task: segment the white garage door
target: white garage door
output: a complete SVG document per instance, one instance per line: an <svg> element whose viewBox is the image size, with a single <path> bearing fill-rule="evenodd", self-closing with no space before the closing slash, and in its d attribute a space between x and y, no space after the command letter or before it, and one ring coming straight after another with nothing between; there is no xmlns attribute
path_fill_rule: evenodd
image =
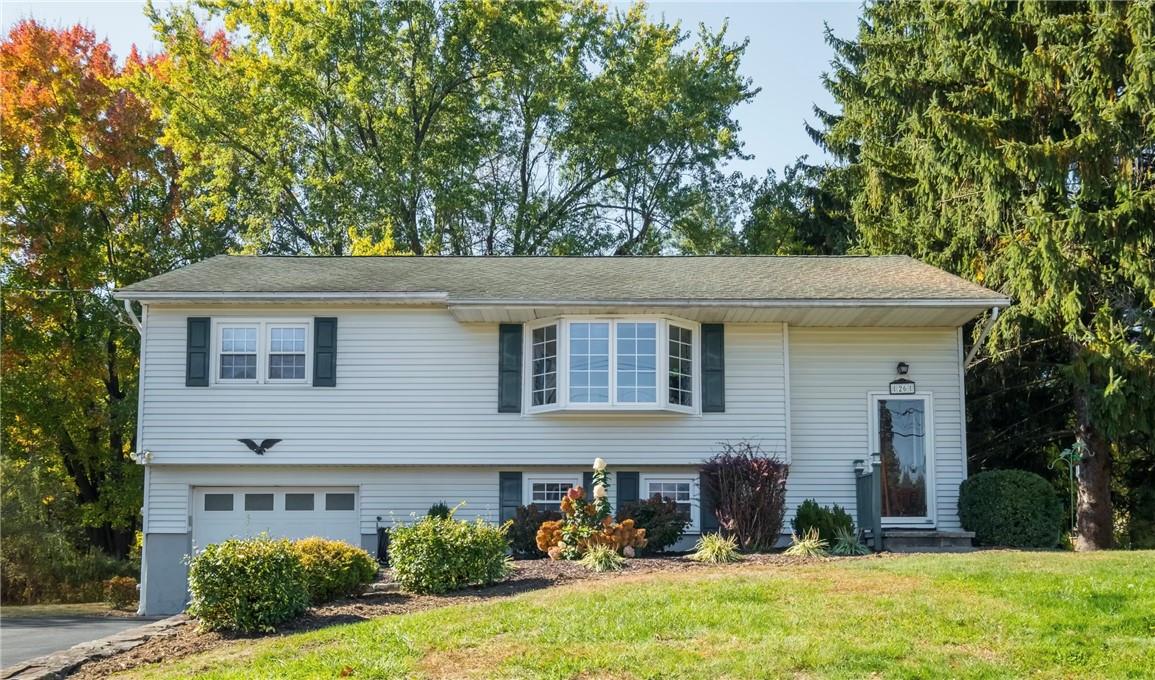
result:
<svg viewBox="0 0 1155 680"><path fill-rule="evenodd" d="M337 487L196 487L193 493L193 543L196 549L231 538L247 538L266 532L271 536L293 539L316 536L345 541L360 546L359 507L357 489Z"/></svg>

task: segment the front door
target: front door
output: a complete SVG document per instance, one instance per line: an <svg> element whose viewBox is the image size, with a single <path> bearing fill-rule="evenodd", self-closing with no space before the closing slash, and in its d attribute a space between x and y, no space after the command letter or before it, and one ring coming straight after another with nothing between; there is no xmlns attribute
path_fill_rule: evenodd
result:
<svg viewBox="0 0 1155 680"><path fill-rule="evenodd" d="M934 513L933 470L933 433L930 395L878 395L871 397L872 445L881 456L881 514L884 523L893 526L928 526L933 524Z"/></svg>

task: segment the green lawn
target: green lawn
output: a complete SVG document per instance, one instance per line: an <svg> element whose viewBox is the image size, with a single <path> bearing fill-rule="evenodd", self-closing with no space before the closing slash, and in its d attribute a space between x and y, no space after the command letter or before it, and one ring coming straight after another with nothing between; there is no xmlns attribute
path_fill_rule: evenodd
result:
<svg viewBox="0 0 1155 680"><path fill-rule="evenodd" d="M38 618L60 616L101 615L128 616L135 612L135 605L131 606L130 611L114 610L107 603L101 602L89 603L56 604L42 605L5 605L0 608L0 617Z"/></svg>
<svg viewBox="0 0 1155 680"><path fill-rule="evenodd" d="M860 677L873 674L889 677L1153 677L1155 668L1155 552L1116 552L1099 554L984 552L962 555L932 555L758 568L737 566L658 575L623 576L611 581L584 582L495 601L425 611L279 638L231 642L211 652L138 673L142 677L194 676L213 678L290 677L471 677L556 678L575 677L654 678Z"/></svg>

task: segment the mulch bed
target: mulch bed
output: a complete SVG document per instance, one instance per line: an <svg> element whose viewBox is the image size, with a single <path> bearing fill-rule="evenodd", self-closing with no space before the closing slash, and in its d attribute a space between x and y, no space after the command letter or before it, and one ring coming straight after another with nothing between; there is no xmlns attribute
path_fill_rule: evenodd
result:
<svg viewBox="0 0 1155 680"><path fill-rule="evenodd" d="M284 626L275 634L249 636L202 631L194 624L171 636L153 639L131 650L82 666L70 678L102 678L114 673L150 664L166 662L209 650L225 641L273 637L388 616L465 603L479 602L591 579L605 580L627 575L661 572L683 572L707 569L739 569L754 566L788 566L844 559L875 559L896 557L891 552L860 558L798 558L779 554L747 555L743 561L730 565L705 565L677 556L629 559L626 569L616 572L594 573L574 562L543 560L515 561L513 572L507 581L490 586L466 589L443 595L417 595L405 593L386 593L339 601L312 609L303 617Z"/></svg>

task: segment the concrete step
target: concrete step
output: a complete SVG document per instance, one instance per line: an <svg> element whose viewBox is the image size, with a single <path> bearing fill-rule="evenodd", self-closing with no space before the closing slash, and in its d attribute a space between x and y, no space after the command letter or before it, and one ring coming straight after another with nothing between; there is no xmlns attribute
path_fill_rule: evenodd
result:
<svg viewBox="0 0 1155 680"><path fill-rule="evenodd" d="M400 592L400 585L391 581L380 581L369 585L365 592L362 593L361 597L368 597L375 596L387 593L391 593Z"/></svg>
<svg viewBox="0 0 1155 680"><path fill-rule="evenodd" d="M908 553L913 552L946 553L969 552L974 550L973 543L974 532L951 530L892 529L883 529L883 548L892 552Z"/></svg>

